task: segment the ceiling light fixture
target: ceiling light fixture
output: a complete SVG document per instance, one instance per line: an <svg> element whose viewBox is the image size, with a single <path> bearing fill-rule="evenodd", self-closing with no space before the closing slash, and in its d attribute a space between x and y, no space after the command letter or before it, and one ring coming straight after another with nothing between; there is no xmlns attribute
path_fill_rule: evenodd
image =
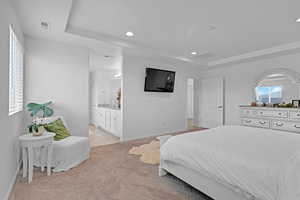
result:
<svg viewBox="0 0 300 200"><path fill-rule="evenodd" d="M296 22L299 23L300 23L300 18L296 19Z"/></svg>
<svg viewBox="0 0 300 200"><path fill-rule="evenodd" d="M118 73L114 75L114 78L120 78L121 77L121 73Z"/></svg>
<svg viewBox="0 0 300 200"><path fill-rule="evenodd" d="M134 33L130 31L128 31L127 33L126 31L126 36L131 37L135 36L134 35Z"/></svg>
<svg viewBox="0 0 300 200"><path fill-rule="evenodd" d="M193 51L190 53L193 55L197 55L197 52Z"/></svg>

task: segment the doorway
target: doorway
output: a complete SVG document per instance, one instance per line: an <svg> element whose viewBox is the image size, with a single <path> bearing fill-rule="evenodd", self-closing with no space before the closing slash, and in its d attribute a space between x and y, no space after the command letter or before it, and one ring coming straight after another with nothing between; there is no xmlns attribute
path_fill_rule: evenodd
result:
<svg viewBox="0 0 300 200"><path fill-rule="evenodd" d="M122 78L121 69L122 65L119 57L114 57L110 56L91 53L90 56L90 72L89 76L90 100L90 118L89 135L90 143L91 147L95 147L105 145L117 143L121 141L122 137L122 117L121 98Z"/></svg>
<svg viewBox="0 0 300 200"><path fill-rule="evenodd" d="M196 80L192 78L188 78L187 81L187 111L186 115L187 121L187 129L189 130L193 130L198 128L196 120L196 115L197 111L195 111L197 106L195 104L196 100L195 102L196 95L195 86Z"/></svg>

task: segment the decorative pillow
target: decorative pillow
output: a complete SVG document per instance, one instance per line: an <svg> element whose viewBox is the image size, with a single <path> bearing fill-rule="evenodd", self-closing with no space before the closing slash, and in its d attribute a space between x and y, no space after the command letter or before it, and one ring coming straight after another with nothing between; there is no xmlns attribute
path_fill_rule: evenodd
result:
<svg viewBox="0 0 300 200"><path fill-rule="evenodd" d="M57 141L64 139L70 136L70 134L69 132L64 125L62 120L60 119L58 119L53 122L49 123L45 125L44 124L44 129L45 127L46 131L55 133L56 135L54 136L54 140Z"/></svg>

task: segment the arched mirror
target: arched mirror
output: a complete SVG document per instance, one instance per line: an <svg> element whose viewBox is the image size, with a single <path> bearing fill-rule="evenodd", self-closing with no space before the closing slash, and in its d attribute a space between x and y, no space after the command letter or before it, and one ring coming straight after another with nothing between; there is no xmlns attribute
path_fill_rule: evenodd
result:
<svg viewBox="0 0 300 200"><path fill-rule="evenodd" d="M273 69L273 70L266 72L260 76L256 83L254 91L255 93L255 98L256 102L260 102L268 104L278 104L284 102L289 103L293 101L291 100L296 100L300 99L299 97L300 87L300 76L297 72L286 69Z"/></svg>

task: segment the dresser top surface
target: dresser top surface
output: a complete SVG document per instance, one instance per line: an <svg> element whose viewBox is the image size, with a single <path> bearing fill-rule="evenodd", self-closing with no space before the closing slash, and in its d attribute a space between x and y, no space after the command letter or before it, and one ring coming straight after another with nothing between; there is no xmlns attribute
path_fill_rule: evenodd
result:
<svg viewBox="0 0 300 200"><path fill-rule="evenodd" d="M294 111L300 111L300 108L292 108L276 107L263 107L255 106L243 105L238 106L242 109L252 109L263 110L261 109L270 110L285 110L289 111L287 110Z"/></svg>

